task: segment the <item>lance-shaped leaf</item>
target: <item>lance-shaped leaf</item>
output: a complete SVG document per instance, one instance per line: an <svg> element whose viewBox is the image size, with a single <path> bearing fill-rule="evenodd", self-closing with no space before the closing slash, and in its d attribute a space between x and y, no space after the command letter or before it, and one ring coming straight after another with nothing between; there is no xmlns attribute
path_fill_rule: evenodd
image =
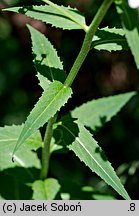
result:
<svg viewBox="0 0 139 216"><path fill-rule="evenodd" d="M49 1L45 1L50 5L40 6L32 6L16 7L5 9L3 10L6 11L10 11L24 14L28 16L42 21L52 25L59 28L71 30L72 29L87 29L85 22L85 17L76 9L74 9L70 7L59 6Z"/></svg>
<svg viewBox="0 0 139 216"><path fill-rule="evenodd" d="M53 200L56 196L60 189L60 186L57 180L53 178L49 178L43 181L39 180L35 181L32 185L33 193L33 199L36 200Z"/></svg>
<svg viewBox="0 0 139 216"><path fill-rule="evenodd" d="M57 81L53 81L55 82L50 83L47 89L43 93L39 100L31 112L26 121L24 127L22 131L15 147L14 152L15 153L18 148L25 142L27 138L33 134L35 132L49 120L67 101L71 95L72 93L72 91L70 87L67 87L65 86L61 83Z"/></svg>
<svg viewBox="0 0 139 216"><path fill-rule="evenodd" d="M106 97L94 100L93 100L82 105L71 112L71 113L74 118L78 118L83 124L89 127L94 130L103 126L104 123L107 122L120 111L120 110L135 94L135 92L128 92L130 93L125 93L113 96Z"/></svg>
<svg viewBox="0 0 139 216"><path fill-rule="evenodd" d="M63 82L65 81L66 74L65 73L63 70L63 65L59 58L57 54L57 52L53 46L44 35L32 27L28 25L29 30L31 34L32 44L32 48L34 59L34 64L38 73L39 73L43 76L38 75L38 78L40 78L40 84L42 84L42 78L43 80L43 89L45 89L49 86L47 85L54 80L57 80Z"/></svg>
<svg viewBox="0 0 139 216"><path fill-rule="evenodd" d="M107 159L104 153L95 140L92 136L90 132L78 121L73 122L73 124L77 123L76 127L79 129L73 130L73 128L68 124L69 120L68 121L64 119L59 127L63 128L63 138L66 137L66 141L68 145L70 141L72 141L71 145L68 146L70 150L74 151L74 152L80 159L82 161L94 172L98 175L109 185L115 190L123 197L126 199L130 199L130 198L127 193L120 181L120 180L116 174L110 163ZM74 126L75 129L75 125Z"/></svg>
<svg viewBox="0 0 139 216"><path fill-rule="evenodd" d="M134 57L135 62L138 69L139 69L139 33L138 16L138 11L129 7L127 1L128 0L125 0L121 1L117 0L115 1L116 3L117 11L120 15L122 22L123 30L124 28L126 38L129 46Z"/></svg>
<svg viewBox="0 0 139 216"><path fill-rule="evenodd" d="M1 127L0 130L0 170L1 170L18 166L23 167L33 167L40 168L40 162L35 153L30 150L35 150L42 146L42 142L40 133L38 131L27 139L24 144L24 145L21 146L20 150L16 153L15 154L15 161L13 164L12 160L12 156L13 150L15 146L22 129L23 129L23 124L22 126L18 126L12 125L14 126L9 126Z"/></svg>
<svg viewBox="0 0 139 216"><path fill-rule="evenodd" d="M112 28L104 27L106 28L98 29L93 39L92 43L91 48L94 48L98 50L106 50L110 52L112 51L123 50L128 50L129 48L127 42L126 43L125 33L123 29Z"/></svg>

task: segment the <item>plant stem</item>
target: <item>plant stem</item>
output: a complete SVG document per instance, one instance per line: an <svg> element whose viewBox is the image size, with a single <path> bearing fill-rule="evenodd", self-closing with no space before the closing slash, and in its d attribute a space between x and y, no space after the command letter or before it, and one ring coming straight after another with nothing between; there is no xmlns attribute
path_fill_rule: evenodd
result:
<svg viewBox="0 0 139 216"><path fill-rule="evenodd" d="M50 143L52 138L53 132L53 124L55 123L56 119L56 114L54 117L50 118L50 120L48 122L44 138L44 147L42 149L42 164L40 176L40 179L45 179L47 177L49 165L50 151Z"/></svg>
<svg viewBox="0 0 139 216"><path fill-rule="evenodd" d="M98 11L88 29L87 29L85 37L80 51L74 63L66 80L65 81L64 85L69 86L72 84L78 72L88 53L89 52L93 37L99 25L106 13L113 1L114 0L104 0L104 1ZM56 116L53 116L48 122L48 123L45 134L44 141L44 146L42 150L42 166L40 175L40 179L44 179L47 177L49 165L50 151L50 144L53 133L53 125L56 120ZM43 0L46 2L50 4L49 0Z"/></svg>
<svg viewBox="0 0 139 216"><path fill-rule="evenodd" d="M68 76L65 81L64 85L69 86L71 86L78 72L86 57L90 49L93 37L99 25L104 17L106 13L113 1L114 0L104 0L98 11L95 16L88 29L85 36L81 49L72 67Z"/></svg>

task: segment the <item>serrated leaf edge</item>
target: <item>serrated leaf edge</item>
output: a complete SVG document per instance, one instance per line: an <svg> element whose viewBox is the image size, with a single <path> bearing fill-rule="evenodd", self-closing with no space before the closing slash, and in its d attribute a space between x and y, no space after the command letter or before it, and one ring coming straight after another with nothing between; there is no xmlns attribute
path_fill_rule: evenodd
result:
<svg viewBox="0 0 139 216"><path fill-rule="evenodd" d="M42 115L45 111L52 103L55 99L57 96L58 98L58 96L64 88L69 88L70 92L70 96L66 100L63 105L59 107L59 109L53 112L51 116L51 117L55 115L57 111L58 111L62 108L61 107L65 106L65 105L69 99L70 98L71 98L72 93L72 89L64 85L63 86L57 94L53 99L49 105L48 103L48 105L40 115L38 115L38 116L31 126L27 129L30 130L31 130L32 125L34 125L36 121L37 121L40 116L42 116ZM27 130L25 134L24 135L24 137L23 135L21 140L20 137L22 134L22 130L16 145L13 151L13 157L15 153L23 142L24 138L26 135L28 131ZM34 109L37 105L39 102L40 98L37 103L35 105L33 109L34 111ZM26 122L30 116L32 112L32 110L29 115L29 117L28 115ZM44 125L43 124L41 125L40 126L40 127ZM59 81L54 81L57 82ZM42 97L41 95L40 99L41 97ZM46 90L47 92L47 89ZM46 121L47 123L47 120Z"/></svg>

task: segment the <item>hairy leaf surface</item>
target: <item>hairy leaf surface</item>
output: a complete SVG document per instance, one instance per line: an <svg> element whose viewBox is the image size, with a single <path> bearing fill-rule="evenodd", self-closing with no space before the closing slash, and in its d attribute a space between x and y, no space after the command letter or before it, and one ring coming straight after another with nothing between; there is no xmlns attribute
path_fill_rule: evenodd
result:
<svg viewBox="0 0 139 216"><path fill-rule="evenodd" d="M70 87L66 87L61 83L57 81L53 81L55 82L50 83L48 88L43 93L39 100L31 112L26 121L23 129L21 133L16 146L14 150L14 152L25 142L27 138L33 134L35 132L49 120L67 101L71 95L72 93L72 91Z"/></svg>
<svg viewBox="0 0 139 216"><path fill-rule="evenodd" d="M97 128L102 127L105 122L107 122L120 111L120 110L135 94L135 92L129 92L131 93L118 94L120 95L106 97L94 100L91 101L84 104L79 107L75 108L71 113L74 118L78 118L83 124L89 127L94 130Z"/></svg>
<svg viewBox="0 0 139 216"><path fill-rule="evenodd" d="M94 172L98 175L109 185L114 188L117 192L118 193L126 199L130 199L128 195L120 181L111 165L107 159L104 153L90 133L83 125L83 124L78 121L76 121L72 124L78 124L75 126L79 128L75 130L74 131L72 126L71 128L69 124L68 125L69 120L63 120L61 126L59 127L63 127L63 137L67 137L66 138L65 142L67 142L67 144L71 141L73 142L68 146L70 150L74 151L74 152L80 159L82 161Z"/></svg>
<svg viewBox="0 0 139 216"><path fill-rule="evenodd" d="M15 153L14 159L15 157L15 161L13 164L12 160L12 156L13 150L20 134L22 129L23 129L23 124L22 126L18 126L14 125L12 126L6 126L2 128L1 126L0 131L0 170L1 170L18 166L25 167L33 167L40 168L40 162L37 157L37 155L33 152L30 150L36 150L40 147L42 147L42 142L40 133L38 131L34 134L28 139L25 142L17 153Z"/></svg>
<svg viewBox="0 0 139 216"><path fill-rule="evenodd" d="M56 196L60 189L60 186L57 180L53 178L49 178L43 181L39 180L35 181L32 185L33 193L33 199L36 200L53 200Z"/></svg>
<svg viewBox="0 0 139 216"><path fill-rule="evenodd" d="M120 15L122 22L123 30L124 28L126 38L129 46L134 57L135 62L138 69L139 69L139 33L138 16L138 11L129 7L127 2L126 0L120 1L117 0L116 3L117 11Z"/></svg>
<svg viewBox="0 0 139 216"><path fill-rule="evenodd" d="M5 9L3 10L8 11L10 11L24 14L28 16L47 23L52 25L53 26L60 28L69 30L74 29L86 29L85 18L77 9L74 9L69 7L59 6L49 1L46 2L50 5L40 6L32 6L16 7Z"/></svg>
<svg viewBox="0 0 139 216"><path fill-rule="evenodd" d="M111 28L105 27L106 28L98 29L93 39L92 43L91 48L94 48L98 50L106 50L110 52L112 51L123 50L127 50L129 49L128 45L126 41L125 34L124 30L122 29Z"/></svg>

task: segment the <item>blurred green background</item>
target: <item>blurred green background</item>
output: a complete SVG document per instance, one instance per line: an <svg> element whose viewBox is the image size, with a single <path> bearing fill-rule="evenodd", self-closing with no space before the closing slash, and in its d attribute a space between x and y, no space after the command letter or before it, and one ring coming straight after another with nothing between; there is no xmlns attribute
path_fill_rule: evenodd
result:
<svg viewBox="0 0 139 216"><path fill-rule="evenodd" d="M23 15L5 12L0 11L0 126L23 123L41 94L42 90L38 85L38 81L36 76L36 72L32 62L33 58L31 48L31 41L29 33L26 27L26 23L28 23L45 34L56 48L61 59L64 63L65 71L69 71L80 49L85 34L81 30L75 31L63 31L59 29L52 28L51 25L45 24L39 21L28 18ZM62 111L63 114L89 100L115 94L131 91L133 90L138 91L139 85L139 79L138 72L135 65L134 60L130 51L109 52L92 50L85 61L72 87L74 92L73 97ZM102 147L113 166L116 170L132 199L139 199L139 129L139 96L135 96L121 111L118 116L115 117L94 135L100 146ZM70 152L65 154L54 154L51 159L49 176L58 178L63 187L63 193L67 193L67 185L72 194L70 198L75 199L90 199L90 192L82 193L81 187L86 186L90 186L101 192L111 196L113 195L119 198L106 184L93 173ZM87 22L89 24L102 2L102 0L55 0L56 3L76 7L85 14ZM107 15L99 27L121 27L114 5L110 9ZM42 4L39 0L30 1L26 0L0 0L0 8L23 5ZM9 181L12 183L8 171L1 173L0 182L3 188L7 187ZM9 196L5 199L14 199L13 193L9 191ZM27 191L26 195L22 197L26 199L31 191ZM19 179L22 174L20 172ZM6 180L8 175L9 180Z"/></svg>

